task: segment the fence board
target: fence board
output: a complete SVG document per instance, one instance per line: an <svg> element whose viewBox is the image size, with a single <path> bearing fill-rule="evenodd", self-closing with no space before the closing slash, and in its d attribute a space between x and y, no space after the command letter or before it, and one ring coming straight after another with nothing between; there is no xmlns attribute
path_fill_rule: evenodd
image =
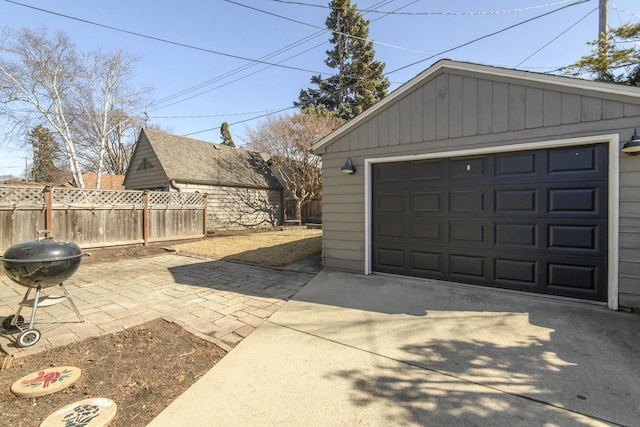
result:
<svg viewBox="0 0 640 427"><path fill-rule="evenodd" d="M56 239L73 241L81 247L93 247L117 245L198 237L205 236L205 209L206 197L202 194L65 188L0 186L0 251L2 252L15 243L36 238L36 230L49 229ZM146 231L144 217L145 206L148 206L149 222ZM51 204L47 207L46 196L51 195Z"/></svg>

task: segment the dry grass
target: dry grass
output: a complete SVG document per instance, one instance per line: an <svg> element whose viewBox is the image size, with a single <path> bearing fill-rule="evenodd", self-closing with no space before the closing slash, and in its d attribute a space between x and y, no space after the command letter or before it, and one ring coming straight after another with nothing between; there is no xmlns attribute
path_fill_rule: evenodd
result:
<svg viewBox="0 0 640 427"><path fill-rule="evenodd" d="M284 266L298 260L306 258L321 251L321 241L322 231L315 229L296 228L279 231L270 231L238 236L228 236L214 237L194 242L170 246L176 251L202 257L276 267Z"/></svg>

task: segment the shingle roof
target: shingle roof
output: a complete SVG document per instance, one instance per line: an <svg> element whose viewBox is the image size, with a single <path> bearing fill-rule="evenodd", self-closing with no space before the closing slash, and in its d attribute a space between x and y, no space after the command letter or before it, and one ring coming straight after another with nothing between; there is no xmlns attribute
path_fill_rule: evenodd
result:
<svg viewBox="0 0 640 427"><path fill-rule="evenodd" d="M146 136L168 178L176 181L202 184L240 186L281 189L281 185L259 152L245 149L232 147L175 135L152 129L142 129Z"/></svg>

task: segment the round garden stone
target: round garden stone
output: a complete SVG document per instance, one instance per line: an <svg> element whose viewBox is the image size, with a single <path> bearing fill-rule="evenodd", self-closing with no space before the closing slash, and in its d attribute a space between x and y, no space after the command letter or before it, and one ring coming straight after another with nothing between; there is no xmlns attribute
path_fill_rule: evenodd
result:
<svg viewBox="0 0 640 427"><path fill-rule="evenodd" d="M74 427L78 426L89 427L101 427L108 426L115 416L117 411L117 405L112 400L105 398L89 398L73 403L62 408L53 413L40 424L40 427L58 427L63 426Z"/></svg>
<svg viewBox="0 0 640 427"><path fill-rule="evenodd" d="M27 375L14 382L11 388L12 393L18 397L36 397L54 393L69 387L77 381L81 376L81 372L80 368L68 366L50 368Z"/></svg>

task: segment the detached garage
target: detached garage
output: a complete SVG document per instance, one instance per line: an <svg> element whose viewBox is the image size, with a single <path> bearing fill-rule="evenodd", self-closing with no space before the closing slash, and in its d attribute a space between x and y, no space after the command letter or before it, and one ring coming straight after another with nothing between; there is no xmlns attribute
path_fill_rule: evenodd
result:
<svg viewBox="0 0 640 427"><path fill-rule="evenodd" d="M313 151L323 157L323 257L324 267L364 273L390 273L607 302L610 308L640 307L640 216L639 157L623 153L622 146L633 138L635 128L640 126L640 88L442 60L395 91L391 95L316 144Z"/></svg>

